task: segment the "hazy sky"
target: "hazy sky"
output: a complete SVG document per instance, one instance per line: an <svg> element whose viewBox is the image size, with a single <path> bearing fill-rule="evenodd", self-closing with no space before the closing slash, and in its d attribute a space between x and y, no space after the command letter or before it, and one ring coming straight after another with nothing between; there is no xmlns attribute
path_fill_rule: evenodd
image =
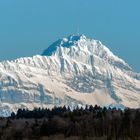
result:
<svg viewBox="0 0 140 140"><path fill-rule="evenodd" d="M18 57L27 56L33 56L31 55L39 54L53 42L60 38L64 37L70 34L75 34L78 27L80 33L84 34L88 37L100 40L112 51L117 55L125 60L131 66L137 71L140 72L140 7L140 0L1 0L0 3L0 60L14 59Z"/></svg>

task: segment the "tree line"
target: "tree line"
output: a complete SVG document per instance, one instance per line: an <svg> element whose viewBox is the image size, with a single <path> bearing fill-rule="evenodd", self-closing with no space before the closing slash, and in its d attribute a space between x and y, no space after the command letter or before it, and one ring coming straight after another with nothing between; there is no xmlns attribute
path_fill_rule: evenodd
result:
<svg viewBox="0 0 140 140"><path fill-rule="evenodd" d="M66 138L67 137L73 136L77 136L88 137L86 136L95 137L100 137L107 136L107 139L115 138L116 139L122 138L125 139L125 138L140 139L140 109L131 109L127 108L124 110L122 110L114 108L107 108L105 107L103 108L99 106L95 105L94 107L92 106L86 106L85 108L79 107L81 108L77 107L76 109L72 110L71 111L69 107L55 107L52 109L43 109L37 108L31 111L30 111L26 109L19 109L16 114L12 113L11 115L11 119L24 119L22 118L30 119L32 118L37 119L41 119L46 118L48 119L43 121L41 125L40 123L39 134L41 135L45 135L50 136L48 135L64 134Z"/></svg>
<svg viewBox="0 0 140 140"><path fill-rule="evenodd" d="M110 108L102 107L95 105L94 107L92 106L86 106L85 108L79 107L81 108L77 107L76 109L72 110L68 107L55 107L52 109L45 109L37 108L31 111L27 109L19 109L16 114L14 113L11 114L11 117L8 118L6 124L6 128L13 127L14 127L14 123L15 123L19 120L24 120L24 126L26 126L26 130L28 130L28 135L30 139L34 139L36 138L38 139L44 136L51 137L49 136L59 135L63 135L65 139L66 138L68 137L77 136L83 139L89 138L104 138L106 140L140 140L140 109L131 109L127 108L124 110L122 110L114 108ZM16 132L16 136L23 137L24 137L24 131L21 131L19 135L18 136Z"/></svg>

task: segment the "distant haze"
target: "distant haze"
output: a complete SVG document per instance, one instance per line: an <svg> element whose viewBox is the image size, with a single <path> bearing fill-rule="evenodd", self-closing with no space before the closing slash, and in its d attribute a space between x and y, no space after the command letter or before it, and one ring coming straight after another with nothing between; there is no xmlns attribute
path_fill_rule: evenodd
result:
<svg viewBox="0 0 140 140"><path fill-rule="evenodd" d="M139 59L140 61L140 26L139 28L140 22L140 0L134 0L136 1L128 0L109 0L105 1L101 0L43 0L40 1L36 0L5 0L0 2L0 60L14 59L18 57L31 56L36 54L40 54L52 43L58 39L69 35L78 33L83 34L90 38L98 39L104 44L113 52L118 56L122 58L136 71L140 72Z"/></svg>

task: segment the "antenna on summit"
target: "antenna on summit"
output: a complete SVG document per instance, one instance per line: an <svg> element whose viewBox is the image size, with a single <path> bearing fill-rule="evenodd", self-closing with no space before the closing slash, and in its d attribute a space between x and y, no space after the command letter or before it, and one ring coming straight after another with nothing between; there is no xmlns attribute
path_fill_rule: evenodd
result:
<svg viewBox="0 0 140 140"><path fill-rule="evenodd" d="M79 35L79 25L77 28L77 35Z"/></svg>

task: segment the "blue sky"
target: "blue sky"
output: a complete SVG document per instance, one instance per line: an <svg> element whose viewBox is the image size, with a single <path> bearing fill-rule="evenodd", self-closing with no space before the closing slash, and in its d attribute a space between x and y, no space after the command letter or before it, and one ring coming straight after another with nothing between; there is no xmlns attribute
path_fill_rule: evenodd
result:
<svg viewBox="0 0 140 140"><path fill-rule="evenodd" d="M41 54L44 49L48 47L51 43L59 38L61 38L77 32L77 28L79 27L79 32L86 35L88 37L100 40L112 51L117 55L125 60L133 68L140 73L140 67L139 63L140 57L139 52L140 54L140 0L39 0L4 0L0 2L0 60L14 59L18 57L27 56L31 56L37 54Z"/></svg>

